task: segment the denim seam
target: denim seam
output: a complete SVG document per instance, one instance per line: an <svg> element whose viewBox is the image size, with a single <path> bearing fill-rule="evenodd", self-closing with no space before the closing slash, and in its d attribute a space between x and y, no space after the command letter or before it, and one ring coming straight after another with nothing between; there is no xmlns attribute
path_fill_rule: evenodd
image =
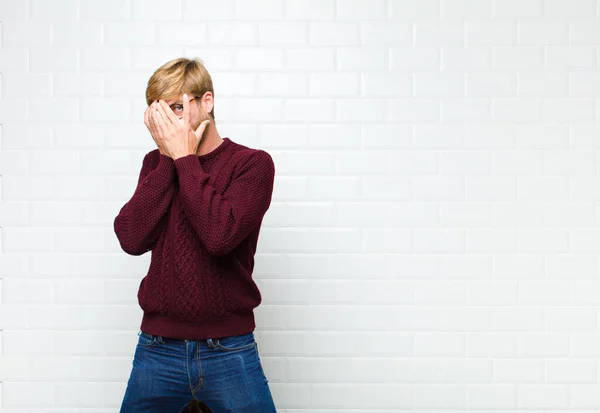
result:
<svg viewBox="0 0 600 413"><path fill-rule="evenodd" d="M185 342L186 352L186 356L185 360L186 364L186 368L188 377L188 382L190 390L193 396L193 390L192 386L190 373L189 368L189 350L188 350L190 342L186 340Z"/></svg>
<svg viewBox="0 0 600 413"><path fill-rule="evenodd" d="M140 336L144 336L145 338L150 340L150 343L146 344L140 344L138 341L138 345L139 345L144 348L149 348L153 347L156 343L156 336L147 333L141 332L137 335Z"/></svg>
<svg viewBox="0 0 600 413"><path fill-rule="evenodd" d="M195 399L195 397L194 393L196 393L202 389L203 385L203 380L201 364L200 357L200 346L198 342L196 353L196 359L198 364L198 368L199 382L197 387L193 389L192 390L192 395Z"/></svg>
<svg viewBox="0 0 600 413"><path fill-rule="evenodd" d="M217 347L222 350L225 351L230 351L228 352L235 351L246 350L256 346L256 342L240 347L233 348L229 348L225 347L220 344L220 341L217 341Z"/></svg>

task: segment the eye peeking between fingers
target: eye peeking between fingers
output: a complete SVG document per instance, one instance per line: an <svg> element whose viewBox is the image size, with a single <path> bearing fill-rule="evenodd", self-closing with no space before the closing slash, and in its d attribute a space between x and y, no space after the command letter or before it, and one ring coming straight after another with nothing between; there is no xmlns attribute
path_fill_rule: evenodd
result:
<svg viewBox="0 0 600 413"><path fill-rule="evenodd" d="M174 104L170 106L171 109L176 116L181 117L183 116L183 105L181 104Z"/></svg>
<svg viewBox="0 0 600 413"><path fill-rule="evenodd" d="M169 106L175 115L179 117L181 120L183 117L183 104L181 101L177 101ZM188 98L189 102L190 103L197 99L195 98L197 97L193 97L189 99Z"/></svg>

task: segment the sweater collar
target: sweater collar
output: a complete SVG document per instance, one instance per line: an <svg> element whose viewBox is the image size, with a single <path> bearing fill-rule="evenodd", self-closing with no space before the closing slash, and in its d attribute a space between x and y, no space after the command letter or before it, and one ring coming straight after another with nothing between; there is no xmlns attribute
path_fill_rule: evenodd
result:
<svg viewBox="0 0 600 413"><path fill-rule="evenodd" d="M218 146L210 152L206 154L198 156L199 161L205 161L210 159L216 156L225 150L227 146L231 143L231 141L228 137L224 137L223 140L219 146Z"/></svg>

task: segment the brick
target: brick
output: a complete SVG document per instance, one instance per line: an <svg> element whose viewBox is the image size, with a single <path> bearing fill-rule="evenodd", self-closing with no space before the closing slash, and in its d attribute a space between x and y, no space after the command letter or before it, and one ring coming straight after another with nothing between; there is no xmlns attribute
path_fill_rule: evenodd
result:
<svg viewBox="0 0 600 413"><path fill-rule="evenodd" d="M440 13L440 2L436 0L390 0L390 18L395 20L408 21L438 20Z"/></svg>
<svg viewBox="0 0 600 413"><path fill-rule="evenodd" d="M96 2L92 0L84 0L80 2L80 19L86 21L103 21L126 20L131 19L131 0L106 0L101 3Z"/></svg>
<svg viewBox="0 0 600 413"><path fill-rule="evenodd" d="M465 26L463 23L453 22L416 22L414 25L414 31L415 39L414 44L419 47L429 47L434 46L438 47L459 46L464 46L465 42Z"/></svg>
<svg viewBox="0 0 600 413"><path fill-rule="evenodd" d="M79 8L79 2L75 0L60 0L49 2L42 0L30 0L30 16L33 21L43 21L60 22L62 26L63 22L69 22L77 19Z"/></svg>
<svg viewBox="0 0 600 413"><path fill-rule="evenodd" d="M337 0L337 18L340 20L358 20L362 21L369 20L384 20L388 17L386 0Z"/></svg>
<svg viewBox="0 0 600 413"><path fill-rule="evenodd" d="M494 48L494 68L500 70L517 70L528 71L537 70L541 71L545 66L544 50L542 47L526 46L520 47L498 47Z"/></svg>
<svg viewBox="0 0 600 413"><path fill-rule="evenodd" d="M79 120L79 100L74 98L63 98L59 99L55 98L37 98L29 100L29 120L36 122L73 122Z"/></svg>
<svg viewBox="0 0 600 413"><path fill-rule="evenodd" d="M29 15L29 8L28 2L23 1L19 2L14 2L10 0L2 0L0 3L0 15L3 21L10 20L27 20Z"/></svg>
<svg viewBox="0 0 600 413"><path fill-rule="evenodd" d="M330 99L316 98L311 99L287 99L282 102L283 110L283 118L288 121L295 122L304 122L308 121L319 122L332 122L334 118L334 101Z"/></svg>
<svg viewBox="0 0 600 413"><path fill-rule="evenodd" d="M441 49L441 66L444 71L455 70L462 71L464 70L479 71L491 70L492 66L492 49L488 47L445 47ZM431 54L433 55L433 50Z"/></svg>
<svg viewBox="0 0 600 413"><path fill-rule="evenodd" d="M554 70L592 70L597 68L597 53L595 47L575 46L568 47L564 46L551 46L547 48L546 55L547 68Z"/></svg>
<svg viewBox="0 0 600 413"><path fill-rule="evenodd" d="M247 46L256 45L258 42L258 31L256 25L251 23L235 23L213 22L208 25L206 32L208 33L207 42L212 45L224 45Z"/></svg>
<svg viewBox="0 0 600 413"><path fill-rule="evenodd" d="M49 97L52 92L52 77L48 74L28 74L6 73L2 75L2 98L17 98L26 96L37 97Z"/></svg>
<svg viewBox="0 0 600 413"><path fill-rule="evenodd" d="M413 28L411 24L403 23L371 22L367 21L365 22L361 22L360 28L361 36L361 44L364 46L368 46L371 48L374 46L391 46L410 50L413 42Z"/></svg>
<svg viewBox="0 0 600 413"><path fill-rule="evenodd" d="M151 21L158 20L181 20L183 15L182 10L182 0L176 0L169 3L166 3L159 0L131 0L133 5L133 20L147 20Z"/></svg>
<svg viewBox="0 0 600 413"><path fill-rule="evenodd" d="M53 94L58 97L73 97L96 96L102 95L105 82L103 74L91 73L85 73L75 74L71 73L67 74L59 74L61 73L53 75Z"/></svg>
<svg viewBox="0 0 600 413"><path fill-rule="evenodd" d="M431 122L439 120L440 114L439 104L436 100L430 99L395 99L391 101L390 106L391 120L399 122Z"/></svg>
<svg viewBox="0 0 600 413"><path fill-rule="evenodd" d="M283 18L284 12L284 2L277 0L256 0L251 3L249 2L237 2L236 18L242 20L271 20Z"/></svg>
<svg viewBox="0 0 600 413"><path fill-rule="evenodd" d="M391 48L390 59L390 68L393 70L407 71L432 70L436 70L440 68L440 54L438 48L432 47L420 47L416 49L396 48Z"/></svg>
<svg viewBox="0 0 600 413"><path fill-rule="evenodd" d="M600 27L596 24L595 20L587 20L569 21L570 44L575 45L587 45L587 46L595 44L593 40L600 36Z"/></svg>
<svg viewBox="0 0 600 413"><path fill-rule="evenodd" d="M58 72L76 72L78 68L80 56L80 51L76 48L30 48L30 64L31 70L35 72L48 73L49 71Z"/></svg>
<svg viewBox="0 0 600 413"><path fill-rule="evenodd" d="M311 96L316 97L321 96L326 97L341 96L356 96L359 91L359 78L356 74L348 73L336 73L332 74L314 74L310 75L309 92Z"/></svg>
<svg viewBox="0 0 600 413"><path fill-rule="evenodd" d="M494 97L500 97L517 96L517 77L515 74L505 73L475 73L466 75L466 96L478 98L485 97L493 98Z"/></svg>
<svg viewBox="0 0 600 413"><path fill-rule="evenodd" d="M292 49L285 50L284 62L285 68L294 71L317 71L324 70L326 71L334 69L335 53L333 50L325 49Z"/></svg>
<svg viewBox="0 0 600 413"><path fill-rule="evenodd" d="M235 67L239 70L275 70L283 68L283 54L281 50L258 49L240 49L235 56Z"/></svg>
<svg viewBox="0 0 600 413"><path fill-rule="evenodd" d="M274 23L266 22L258 26L258 44L267 46L276 45L308 45L308 25L303 22L296 22Z"/></svg>
<svg viewBox="0 0 600 413"><path fill-rule="evenodd" d="M102 122L103 121L127 121L131 119L131 104L129 99L121 98L108 98L90 98L82 99L81 104L81 117L82 121Z"/></svg>
<svg viewBox="0 0 600 413"><path fill-rule="evenodd" d="M517 26L514 22L508 21L482 21L466 22L466 46L511 46L517 44Z"/></svg>
<svg viewBox="0 0 600 413"><path fill-rule="evenodd" d="M236 0L222 0L217 3L209 0L184 0L183 5L183 20L222 20L229 19L235 16L236 6Z"/></svg>
<svg viewBox="0 0 600 413"><path fill-rule="evenodd" d="M501 1L497 1L493 2L493 17L500 19L533 19L542 17L542 0L505 0Z"/></svg>
<svg viewBox="0 0 600 413"><path fill-rule="evenodd" d="M281 114L283 109L282 101L279 99L273 99L265 98L260 100L244 98L235 99L234 108L234 115L237 120L246 120L273 121L281 118Z"/></svg>
<svg viewBox="0 0 600 413"><path fill-rule="evenodd" d="M405 74L364 74L361 81L362 89L361 95L369 97L379 97L383 96L398 97L409 97L413 95L413 87L412 76Z"/></svg>
<svg viewBox="0 0 600 413"><path fill-rule="evenodd" d="M569 34L569 26L567 22L563 21L524 21L518 23L517 27L518 31L518 44L528 46L559 45L564 45L568 44Z"/></svg>
<svg viewBox="0 0 600 413"><path fill-rule="evenodd" d="M414 74L414 95L418 98L430 98L453 97L461 97L464 95L465 85L465 77L461 74L455 74L421 73Z"/></svg>
<svg viewBox="0 0 600 413"><path fill-rule="evenodd" d="M16 46L23 47L40 46L47 47L51 45L51 28L50 24L25 21L7 20L2 22L2 37L3 47L6 46L12 47Z"/></svg>
<svg viewBox="0 0 600 413"><path fill-rule="evenodd" d="M596 0L580 0L571 4L563 2L559 0L543 0L544 12L544 17L551 19L565 19L590 18L590 16L596 16L597 10Z"/></svg>
<svg viewBox="0 0 600 413"><path fill-rule="evenodd" d="M524 97L563 97L569 95L569 74L562 72L550 72L548 73L519 73L518 78L518 95ZM573 75L571 84L572 96L588 96L594 89L594 83L592 79L588 77L589 85L586 85L585 92L582 92L582 88L578 80L586 78L584 71L571 74Z"/></svg>
<svg viewBox="0 0 600 413"><path fill-rule="evenodd" d="M81 67L86 71L121 70L130 70L132 63L132 54L129 49L115 48L105 47L107 48L83 48L81 52Z"/></svg>
<svg viewBox="0 0 600 413"><path fill-rule="evenodd" d="M308 75L302 74L282 74L274 73L272 74L263 74L258 77L258 90L262 95L281 96L285 96L289 97L296 96L307 96L309 89L309 82ZM248 75L243 77L233 75L228 77L235 82L224 81L222 86L225 86L225 94L236 95L238 90L244 90L245 87L248 95L254 93L252 77ZM239 84L240 87L230 86L226 86L227 84L232 85Z"/></svg>
<svg viewBox="0 0 600 413"><path fill-rule="evenodd" d="M492 0L441 0L441 18L444 20L474 20L491 18L492 10Z"/></svg>
<svg viewBox="0 0 600 413"><path fill-rule="evenodd" d="M141 22L126 22L128 23L113 22L104 24L103 39L103 44L107 46L149 46L155 44L155 27L153 23Z"/></svg>
<svg viewBox="0 0 600 413"><path fill-rule="evenodd" d="M309 26L309 37L310 45L315 46L348 46L357 45L359 42L359 28L356 23L334 22L336 23L315 22L311 22Z"/></svg>
<svg viewBox="0 0 600 413"><path fill-rule="evenodd" d="M445 122L484 122L489 121L491 117L490 108L492 104L491 100L470 98L468 99L443 99L441 103L441 119Z"/></svg>
<svg viewBox="0 0 600 413"><path fill-rule="evenodd" d="M285 0L284 11L285 9L285 18L291 20L334 20L336 13L335 0Z"/></svg>
<svg viewBox="0 0 600 413"><path fill-rule="evenodd" d="M337 48L337 70L363 70L367 71L376 70L386 70L388 65L387 60L388 53L385 47L362 47L358 48ZM369 76L368 72L365 76Z"/></svg>
<svg viewBox="0 0 600 413"><path fill-rule="evenodd" d="M80 46L93 47L102 45L102 27L100 23L80 22L73 22L69 21L69 22L53 26L52 33L53 45L61 47Z"/></svg>
<svg viewBox="0 0 600 413"><path fill-rule="evenodd" d="M7 47L3 46L0 50L0 70L5 71L26 71L29 65L29 61L28 57L29 51L26 49L18 46L14 47Z"/></svg>
<svg viewBox="0 0 600 413"><path fill-rule="evenodd" d="M416 125L414 132L414 136L413 147L417 148L432 149L430 148L447 149L463 148L465 145L465 128L461 126L441 125L442 126L430 125Z"/></svg>

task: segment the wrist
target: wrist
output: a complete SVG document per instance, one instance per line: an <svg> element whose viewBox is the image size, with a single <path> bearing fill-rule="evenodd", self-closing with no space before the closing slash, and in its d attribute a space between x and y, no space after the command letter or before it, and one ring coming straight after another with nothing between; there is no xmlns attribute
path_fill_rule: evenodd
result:
<svg viewBox="0 0 600 413"><path fill-rule="evenodd" d="M193 154L194 153L186 152L179 152L181 153L176 153L172 154L171 158L174 160L188 156Z"/></svg>

